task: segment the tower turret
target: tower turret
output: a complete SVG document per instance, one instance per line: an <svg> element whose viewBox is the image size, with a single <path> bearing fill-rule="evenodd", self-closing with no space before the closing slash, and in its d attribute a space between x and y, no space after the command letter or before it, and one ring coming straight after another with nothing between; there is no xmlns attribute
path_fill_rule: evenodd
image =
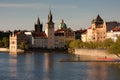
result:
<svg viewBox="0 0 120 80"><path fill-rule="evenodd" d="M52 20L52 14L50 9L48 16L48 22L46 23L46 27L45 32L48 38L48 49L54 49L55 47L54 40L55 42L54 35L54 22Z"/></svg>
<svg viewBox="0 0 120 80"><path fill-rule="evenodd" d="M43 26L40 22L40 20L38 16L37 23L35 25L35 31L38 32L42 32L42 28Z"/></svg>
<svg viewBox="0 0 120 80"><path fill-rule="evenodd" d="M52 14L50 9L48 16L48 23L53 23L52 18L53 20Z"/></svg>

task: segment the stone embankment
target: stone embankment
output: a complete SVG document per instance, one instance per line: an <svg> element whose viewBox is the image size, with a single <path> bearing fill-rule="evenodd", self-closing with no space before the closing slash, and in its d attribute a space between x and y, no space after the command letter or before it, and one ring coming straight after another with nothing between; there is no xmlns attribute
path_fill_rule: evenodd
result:
<svg viewBox="0 0 120 80"><path fill-rule="evenodd" d="M110 54L104 49L75 49L74 55L75 54L76 55L85 56L83 57L87 59L88 58L92 59L105 58L110 58L119 59L116 55Z"/></svg>
<svg viewBox="0 0 120 80"><path fill-rule="evenodd" d="M0 48L0 52L9 52L9 49L7 48Z"/></svg>

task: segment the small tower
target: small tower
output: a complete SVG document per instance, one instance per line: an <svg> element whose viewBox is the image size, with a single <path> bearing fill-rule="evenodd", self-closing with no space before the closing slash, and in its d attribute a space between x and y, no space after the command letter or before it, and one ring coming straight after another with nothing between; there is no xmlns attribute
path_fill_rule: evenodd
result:
<svg viewBox="0 0 120 80"><path fill-rule="evenodd" d="M17 37L13 31L12 35L11 33L9 39L10 39L10 43L9 48L10 54L17 53Z"/></svg>
<svg viewBox="0 0 120 80"><path fill-rule="evenodd" d="M54 49L55 47L54 41L55 43L54 34L54 22L52 20L53 17L52 16L51 10L50 9L48 16L48 22L46 23L46 27L45 32L48 38L48 49Z"/></svg>
<svg viewBox="0 0 120 80"><path fill-rule="evenodd" d="M67 29L67 25L65 24L63 19L62 19L60 24L58 28L59 29Z"/></svg>
<svg viewBox="0 0 120 80"><path fill-rule="evenodd" d="M42 28L43 26L40 22L39 18L38 16L37 23L35 25L35 32L42 32Z"/></svg>

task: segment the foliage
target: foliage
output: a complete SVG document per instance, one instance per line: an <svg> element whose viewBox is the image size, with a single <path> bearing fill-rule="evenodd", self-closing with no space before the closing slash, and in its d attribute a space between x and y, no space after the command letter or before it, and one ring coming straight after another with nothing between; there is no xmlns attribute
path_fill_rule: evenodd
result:
<svg viewBox="0 0 120 80"><path fill-rule="evenodd" d="M1 40L0 41L0 47L3 47L3 44Z"/></svg>
<svg viewBox="0 0 120 80"><path fill-rule="evenodd" d="M22 49L27 49L28 47L29 46L25 43L27 42L21 42L20 47Z"/></svg>
<svg viewBox="0 0 120 80"><path fill-rule="evenodd" d="M120 36L118 36L117 39L117 41L111 44L111 45L108 49L108 51L109 53L117 55L119 58L120 56L119 57L120 51Z"/></svg>
<svg viewBox="0 0 120 80"><path fill-rule="evenodd" d="M7 37L3 37L1 45L3 44L4 47L9 47L9 39Z"/></svg>
<svg viewBox="0 0 120 80"><path fill-rule="evenodd" d="M103 46L106 48L108 48L114 43L112 39L107 39L103 42Z"/></svg>
<svg viewBox="0 0 120 80"><path fill-rule="evenodd" d="M69 43L69 48L79 48L80 41L78 40L74 40Z"/></svg>

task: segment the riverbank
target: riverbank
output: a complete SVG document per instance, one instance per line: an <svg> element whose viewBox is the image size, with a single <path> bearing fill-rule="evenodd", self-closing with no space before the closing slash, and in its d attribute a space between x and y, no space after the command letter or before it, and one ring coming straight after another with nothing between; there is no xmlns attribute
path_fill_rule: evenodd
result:
<svg viewBox="0 0 120 80"><path fill-rule="evenodd" d="M0 52L9 52L9 49L7 48L0 48Z"/></svg>
<svg viewBox="0 0 120 80"><path fill-rule="evenodd" d="M17 51L18 53L31 52L64 52L62 53L67 52L69 51L66 49L45 49L37 48L34 48L25 50L18 49ZM0 52L9 52L9 49L7 48L0 48ZM15 52L14 50L13 52Z"/></svg>
<svg viewBox="0 0 120 80"><path fill-rule="evenodd" d="M98 60L100 58L108 58L119 59L116 55L110 54L104 49L75 49L75 50L74 54L77 55L83 56L87 56L86 59L87 57L91 59Z"/></svg>
<svg viewBox="0 0 120 80"><path fill-rule="evenodd" d="M66 49L49 49L37 48L32 48L24 51L29 52L33 52L31 51L36 52L68 52L68 50Z"/></svg>

